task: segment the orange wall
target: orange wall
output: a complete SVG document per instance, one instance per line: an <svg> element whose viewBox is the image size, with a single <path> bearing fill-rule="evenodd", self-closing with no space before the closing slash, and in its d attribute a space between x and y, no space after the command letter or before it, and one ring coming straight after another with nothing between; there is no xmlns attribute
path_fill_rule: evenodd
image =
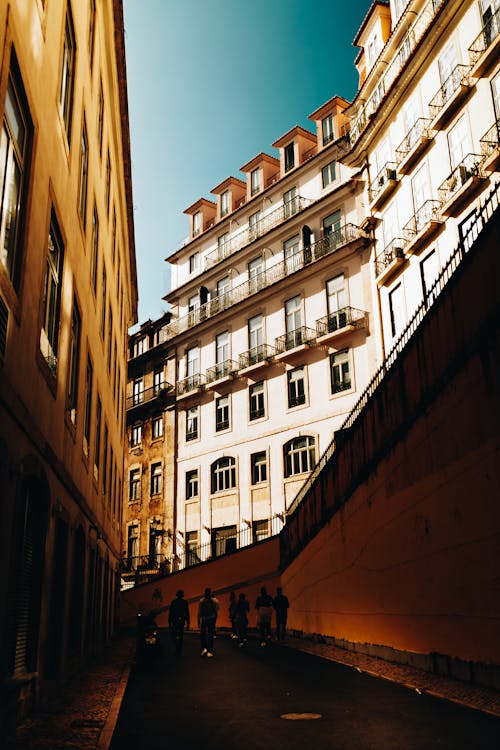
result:
<svg viewBox="0 0 500 750"><path fill-rule="evenodd" d="M274 537L251 547L244 548L233 554L190 568L122 593L120 600L120 620L122 624L134 624L137 612L147 613L152 609L164 610L157 618L158 626L166 626L168 619L166 608L175 596L177 590L181 587L190 606L191 624L196 627L197 603L203 594L205 587L210 586L220 602L219 627L229 627L228 609L230 591L234 590L238 593L244 592L250 603L249 626L255 626L254 604L261 586L265 585L270 593L274 594L279 583L279 537ZM157 591L161 594L161 599L152 598Z"/></svg>

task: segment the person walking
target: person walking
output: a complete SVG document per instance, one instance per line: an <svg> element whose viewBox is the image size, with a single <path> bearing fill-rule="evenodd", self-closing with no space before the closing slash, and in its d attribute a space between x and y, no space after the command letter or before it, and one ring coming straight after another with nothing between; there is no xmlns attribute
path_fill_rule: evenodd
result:
<svg viewBox="0 0 500 750"><path fill-rule="evenodd" d="M238 638L234 620L235 614L236 605L237 605L236 595L234 591L231 590L229 600L229 609L228 613L231 624L231 638L234 639Z"/></svg>
<svg viewBox="0 0 500 750"><path fill-rule="evenodd" d="M286 634L287 614L289 607L289 599L283 594L281 586L277 588L277 593L274 599L274 607L276 615L276 636L277 640L284 640Z"/></svg>
<svg viewBox="0 0 500 750"><path fill-rule="evenodd" d="M261 587L260 594L257 598L255 606L258 613L258 624L261 641L260 645L264 648L267 644L267 642L271 637L271 623L273 608L273 599L267 592L267 588Z"/></svg>
<svg viewBox="0 0 500 750"><path fill-rule="evenodd" d="M182 654L184 627L189 630L190 622L189 608L187 603L184 598L184 591L180 588L176 594L176 598L170 603L168 620L170 629L171 637L174 644L175 650L178 655Z"/></svg>
<svg viewBox="0 0 500 750"><path fill-rule="evenodd" d="M208 586L204 591L204 596L200 599L198 607L198 624L200 628L200 637L202 649L201 656L213 657L213 646L215 627L219 609L219 603L217 599L212 596L211 590Z"/></svg>
<svg viewBox="0 0 500 750"><path fill-rule="evenodd" d="M235 605L234 622L238 640L239 647L243 647L247 641L248 614L250 607L248 600L246 598L244 593L240 593L237 601Z"/></svg>

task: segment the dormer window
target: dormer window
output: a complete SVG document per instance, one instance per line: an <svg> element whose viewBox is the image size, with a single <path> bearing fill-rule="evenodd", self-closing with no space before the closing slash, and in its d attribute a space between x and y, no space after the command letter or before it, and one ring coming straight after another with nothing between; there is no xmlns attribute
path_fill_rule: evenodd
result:
<svg viewBox="0 0 500 750"><path fill-rule="evenodd" d="M293 142L284 147L284 154L285 172L289 171L294 168L295 164L294 143Z"/></svg>
<svg viewBox="0 0 500 750"><path fill-rule="evenodd" d="M226 216L229 212L229 191L227 190L222 193L220 197L221 203L221 217L222 217Z"/></svg>
<svg viewBox="0 0 500 750"><path fill-rule="evenodd" d="M251 194L252 196L261 191L261 168L256 168L251 173Z"/></svg>
<svg viewBox="0 0 500 750"><path fill-rule="evenodd" d="M379 31L377 29L372 35L368 41L366 46L367 66L368 71L372 68L378 57L382 48L382 44Z"/></svg>
<svg viewBox="0 0 500 750"><path fill-rule="evenodd" d="M334 139L333 116L334 115L330 114L326 118L322 119L322 144L325 145L332 141Z"/></svg>
<svg viewBox="0 0 500 750"><path fill-rule="evenodd" d="M200 210L193 215L193 236L197 236L201 232L202 220L202 216Z"/></svg>

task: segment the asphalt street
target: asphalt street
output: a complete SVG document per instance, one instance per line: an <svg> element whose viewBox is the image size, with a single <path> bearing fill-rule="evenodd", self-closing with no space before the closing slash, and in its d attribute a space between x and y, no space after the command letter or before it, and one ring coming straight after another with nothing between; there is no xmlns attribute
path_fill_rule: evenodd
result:
<svg viewBox="0 0 500 750"><path fill-rule="evenodd" d="M271 748L282 750L425 750L497 750L500 746L500 719L360 673L349 667L273 643L263 649L254 638L242 649L226 635L216 639L214 658L201 657L197 634L189 633L186 637L182 657L175 657L167 637L163 658L132 669L110 750L267 750Z"/></svg>

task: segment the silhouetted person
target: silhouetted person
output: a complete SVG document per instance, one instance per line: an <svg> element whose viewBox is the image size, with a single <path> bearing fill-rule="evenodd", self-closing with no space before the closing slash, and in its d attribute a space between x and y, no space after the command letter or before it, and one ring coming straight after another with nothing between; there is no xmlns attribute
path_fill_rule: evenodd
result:
<svg viewBox="0 0 500 750"><path fill-rule="evenodd" d="M277 640L284 640L286 634L287 614L289 606L289 600L282 592L282 588L278 586L276 596L274 599L274 607L276 614L276 636Z"/></svg>
<svg viewBox="0 0 500 750"><path fill-rule="evenodd" d="M184 626L189 630L190 624L189 607L184 598L184 594L183 590L179 589L176 594L176 598L171 603L169 609L169 618L168 618L171 635L174 645L177 654L181 654L183 644Z"/></svg>
<svg viewBox="0 0 500 750"><path fill-rule="evenodd" d="M239 647L241 647L246 643L247 639L248 617L250 606L248 601L246 598L244 593L240 593L239 597L235 605L234 622L239 643Z"/></svg>
<svg viewBox="0 0 500 750"><path fill-rule="evenodd" d="M255 606L258 613L258 624L261 640L260 646L264 648L267 644L267 640L270 640L271 636L271 623L273 608L273 599L267 592L266 587L261 587L259 598L257 598Z"/></svg>
<svg viewBox="0 0 500 750"><path fill-rule="evenodd" d="M202 649L201 656L213 657L213 645L216 621L219 609L219 601L211 595L211 590L208 586L205 590L204 596L200 599L198 609L198 624L200 628L200 637Z"/></svg>

